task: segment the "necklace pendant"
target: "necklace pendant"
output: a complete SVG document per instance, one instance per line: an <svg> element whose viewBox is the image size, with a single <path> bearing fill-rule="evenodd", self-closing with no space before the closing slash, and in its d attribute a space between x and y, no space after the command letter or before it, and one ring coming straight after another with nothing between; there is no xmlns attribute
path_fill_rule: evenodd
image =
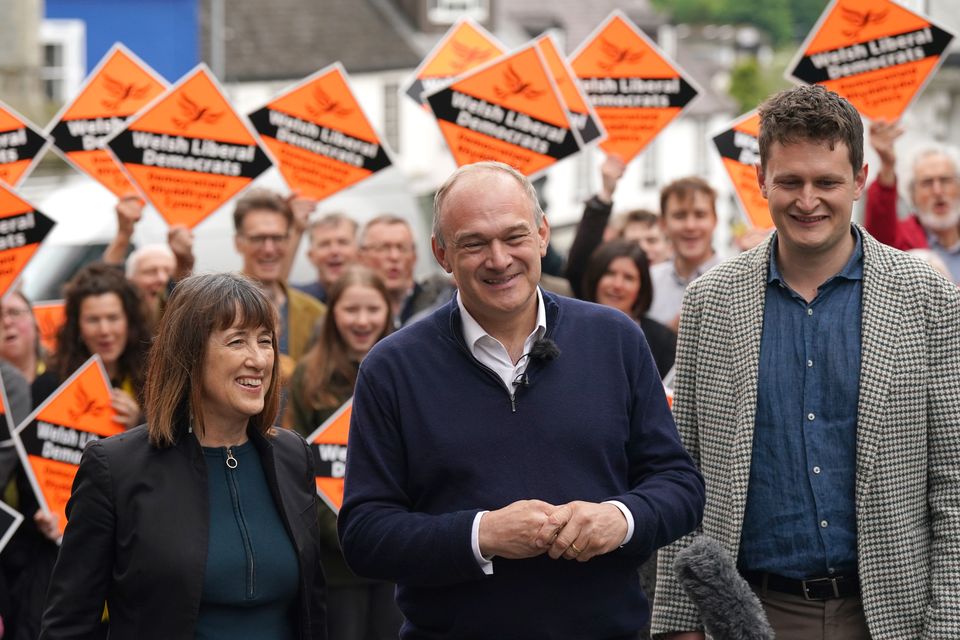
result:
<svg viewBox="0 0 960 640"><path fill-rule="evenodd" d="M228 447L227 450L227 457L225 463L228 468L233 469L237 468L238 464L237 460L232 453L232 449Z"/></svg>

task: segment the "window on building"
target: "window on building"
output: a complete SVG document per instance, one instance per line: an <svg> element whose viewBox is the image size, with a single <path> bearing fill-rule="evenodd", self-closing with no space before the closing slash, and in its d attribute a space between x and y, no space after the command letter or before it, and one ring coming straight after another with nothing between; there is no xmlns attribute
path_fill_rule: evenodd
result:
<svg viewBox="0 0 960 640"><path fill-rule="evenodd" d="M46 98L52 102L61 103L68 101L79 91L86 73L86 57L85 52L86 44L85 23L81 20L45 20L41 23L40 36L42 51L41 79Z"/></svg>
<svg viewBox="0 0 960 640"><path fill-rule="evenodd" d="M657 171L658 167L657 159L659 146L657 139L655 137L648 145L641 154L641 163L642 187L647 189L652 188L656 188L659 184Z"/></svg>
<svg viewBox="0 0 960 640"><path fill-rule="evenodd" d="M479 22L485 22L490 18L489 0L427 0L427 18L431 23L439 25L449 25L461 18L471 18Z"/></svg>
<svg viewBox="0 0 960 640"><path fill-rule="evenodd" d="M384 84L383 123L383 132L387 143L392 151L399 152L400 146L400 123L399 84L394 81L389 81Z"/></svg>

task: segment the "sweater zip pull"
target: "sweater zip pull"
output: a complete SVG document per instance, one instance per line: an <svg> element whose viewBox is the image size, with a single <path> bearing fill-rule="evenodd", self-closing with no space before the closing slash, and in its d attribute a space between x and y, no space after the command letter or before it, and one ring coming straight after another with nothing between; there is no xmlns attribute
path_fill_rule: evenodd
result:
<svg viewBox="0 0 960 640"><path fill-rule="evenodd" d="M227 457L225 462L227 467L231 469L236 469L238 465L237 459L233 456L231 447L226 447Z"/></svg>
<svg viewBox="0 0 960 640"><path fill-rule="evenodd" d="M510 399L511 403L512 413L516 413L516 403L515 396L511 394Z"/></svg>

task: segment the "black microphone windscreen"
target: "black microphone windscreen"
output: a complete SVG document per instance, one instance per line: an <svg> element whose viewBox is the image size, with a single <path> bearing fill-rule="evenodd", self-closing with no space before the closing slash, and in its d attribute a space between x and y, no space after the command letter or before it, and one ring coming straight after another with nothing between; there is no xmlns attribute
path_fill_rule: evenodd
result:
<svg viewBox="0 0 960 640"><path fill-rule="evenodd" d="M548 338L540 338L534 342L530 350L529 355L530 359L536 359L550 361L555 360L561 353L555 342Z"/></svg>
<svg viewBox="0 0 960 640"><path fill-rule="evenodd" d="M737 570L730 556L717 541L707 536L700 535L689 546L678 553L673 567L682 588L698 609L706 632L715 640L772 640L774 635L758 598Z"/></svg>

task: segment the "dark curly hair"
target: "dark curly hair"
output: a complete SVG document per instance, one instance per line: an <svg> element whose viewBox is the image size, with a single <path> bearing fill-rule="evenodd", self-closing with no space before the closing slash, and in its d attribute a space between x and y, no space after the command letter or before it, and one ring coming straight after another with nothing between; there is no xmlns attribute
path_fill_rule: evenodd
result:
<svg viewBox="0 0 960 640"><path fill-rule="evenodd" d="M80 326L80 314L82 303L86 298L112 293L117 295L121 301L127 325L126 345L117 362L117 382L126 378L130 380L138 398L142 390L147 352L150 345L149 325L139 290L127 280L121 270L116 267L100 262L94 262L85 266L64 286L65 308L65 320L58 334L57 350L52 359L52 368L63 381L75 371L92 355L81 337Z"/></svg>
<svg viewBox="0 0 960 640"><path fill-rule="evenodd" d="M846 145L853 173L857 174L863 166L863 124L860 114L849 102L837 94L817 85L809 86L805 85L782 91L769 98L759 107L760 121L759 147L762 167L766 167L772 144L776 142L782 145L803 141L823 142L829 144L831 151L839 141Z"/></svg>
<svg viewBox="0 0 960 640"><path fill-rule="evenodd" d="M591 302L596 302L597 288L600 280L606 273L611 263L616 259L622 257L628 258L638 267L640 286L637 297L632 306L632 317L638 321L645 316L651 304L653 295L653 288L649 270L649 264L646 254L636 241L621 239L615 239L602 244L595 249L590 258L583 279L583 286L584 299Z"/></svg>

